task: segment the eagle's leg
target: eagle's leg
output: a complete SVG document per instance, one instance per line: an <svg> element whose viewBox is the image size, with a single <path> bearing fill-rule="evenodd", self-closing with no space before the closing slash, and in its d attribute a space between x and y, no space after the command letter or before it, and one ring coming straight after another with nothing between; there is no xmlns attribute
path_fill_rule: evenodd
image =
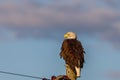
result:
<svg viewBox="0 0 120 80"><path fill-rule="evenodd" d="M68 78L72 80L76 80L76 75L74 71L73 73L73 71L67 63L66 66L66 74L68 77Z"/></svg>

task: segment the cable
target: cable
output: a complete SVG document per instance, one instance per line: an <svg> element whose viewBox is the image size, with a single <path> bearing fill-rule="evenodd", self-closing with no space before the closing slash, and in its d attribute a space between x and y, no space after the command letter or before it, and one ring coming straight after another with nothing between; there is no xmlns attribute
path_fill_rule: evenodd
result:
<svg viewBox="0 0 120 80"><path fill-rule="evenodd" d="M33 76L20 74L8 72L2 71L0 71L0 73L8 74L12 75L16 75L19 76L32 78L45 80L49 80L51 79L44 78Z"/></svg>

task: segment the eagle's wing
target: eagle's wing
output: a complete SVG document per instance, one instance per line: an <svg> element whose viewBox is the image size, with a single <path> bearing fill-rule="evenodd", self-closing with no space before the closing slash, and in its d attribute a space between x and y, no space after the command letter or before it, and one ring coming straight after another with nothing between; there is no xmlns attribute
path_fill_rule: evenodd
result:
<svg viewBox="0 0 120 80"><path fill-rule="evenodd" d="M61 59L63 56L63 58L67 64L72 65L70 66L75 66L79 67L80 65L81 69L83 67L84 59L84 54L85 52L83 47L82 46L81 42L77 40L64 40L62 44L60 55Z"/></svg>
<svg viewBox="0 0 120 80"><path fill-rule="evenodd" d="M60 57L64 59L67 65L68 64L72 70L73 72L74 70L74 73L78 76L81 74L79 72L82 67L83 69L84 57L84 52L85 52L80 41L76 40L64 40L61 48Z"/></svg>
<svg viewBox="0 0 120 80"><path fill-rule="evenodd" d="M78 58L80 61L80 67L83 68L84 58L84 54L85 52L83 47L80 41L77 41L78 48L76 47L77 48L77 52L79 57Z"/></svg>

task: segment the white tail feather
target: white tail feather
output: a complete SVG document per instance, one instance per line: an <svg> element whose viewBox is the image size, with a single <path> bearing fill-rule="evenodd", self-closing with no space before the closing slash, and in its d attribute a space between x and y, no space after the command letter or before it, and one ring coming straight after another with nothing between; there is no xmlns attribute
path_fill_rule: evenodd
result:
<svg viewBox="0 0 120 80"><path fill-rule="evenodd" d="M75 65L76 74L77 72L76 76L79 77L80 77L80 67L76 67Z"/></svg>

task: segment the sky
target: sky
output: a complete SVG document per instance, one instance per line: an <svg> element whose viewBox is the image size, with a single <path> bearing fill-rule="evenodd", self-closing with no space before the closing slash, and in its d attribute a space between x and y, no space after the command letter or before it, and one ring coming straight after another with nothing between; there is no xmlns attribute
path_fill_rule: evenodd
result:
<svg viewBox="0 0 120 80"><path fill-rule="evenodd" d="M80 40L83 46L86 53L85 56L85 61L84 66L81 72L81 77L76 80L120 80L120 62L119 64L120 58L120 16L120 0L0 0L0 71L4 71L16 73L20 74L31 75L41 77L51 78L52 74L56 76L65 74L65 63L63 59L60 59L59 55L62 42L64 40L63 36L66 32L71 31L75 32L77 34L78 40ZM22 77L20 76L16 76L5 74L0 73L0 80L34 80L36 79Z"/></svg>

